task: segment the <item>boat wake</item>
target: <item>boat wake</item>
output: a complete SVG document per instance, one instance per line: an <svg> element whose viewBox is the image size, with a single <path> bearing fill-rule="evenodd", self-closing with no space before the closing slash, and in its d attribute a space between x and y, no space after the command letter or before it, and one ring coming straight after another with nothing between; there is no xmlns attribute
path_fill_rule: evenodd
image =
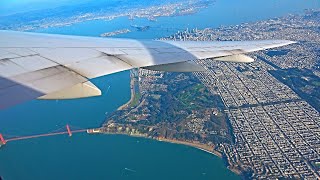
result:
<svg viewBox="0 0 320 180"><path fill-rule="evenodd" d="M135 172L137 171L127 168L123 168L126 170L131 172Z"/></svg>

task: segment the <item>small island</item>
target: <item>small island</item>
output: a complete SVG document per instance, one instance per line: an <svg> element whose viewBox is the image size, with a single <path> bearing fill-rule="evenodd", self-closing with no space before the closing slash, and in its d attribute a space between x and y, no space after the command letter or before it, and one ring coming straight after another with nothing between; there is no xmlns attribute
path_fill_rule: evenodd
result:
<svg viewBox="0 0 320 180"><path fill-rule="evenodd" d="M108 37L117 35L121 34L125 34L131 32L129 29L120 29L122 30L118 30L111 32L107 32L100 35L102 37Z"/></svg>

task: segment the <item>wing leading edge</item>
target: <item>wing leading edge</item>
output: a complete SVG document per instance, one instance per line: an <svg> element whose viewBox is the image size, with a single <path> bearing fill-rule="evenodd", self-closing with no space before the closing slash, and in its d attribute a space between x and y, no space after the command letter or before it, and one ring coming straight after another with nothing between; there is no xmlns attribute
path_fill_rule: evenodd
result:
<svg viewBox="0 0 320 180"><path fill-rule="evenodd" d="M253 59L242 54L256 51L283 46L294 43L295 42L282 40L249 41L211 42L177 41L142 41L127 39L115 39L43 34L6 31L0 31L0 109L5 108L24 101L41 97L41 99L63 99L87 97L100 95L101 93L99 89L89 82L90 79L126 70L141 67L154 70L190 72L204 70L200 66L191 62L192 60L212 58L220 61L241 62L252 62Z"/></svg>

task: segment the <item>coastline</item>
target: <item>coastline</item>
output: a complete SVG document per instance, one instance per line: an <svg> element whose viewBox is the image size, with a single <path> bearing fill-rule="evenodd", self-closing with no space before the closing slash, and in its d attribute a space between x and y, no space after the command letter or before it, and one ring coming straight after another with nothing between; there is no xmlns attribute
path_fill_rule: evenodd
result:
<svg viewBox="0 0 320 180"><path fill-rule="evenodd" d="M198 143L185 141L172 139L164 138L158 138L152 137L142 134L134 134L111 132L105 132L97 131L93 133L88 133L91 134L96 134L115 135L123 135L133 137L143 138L155 140L161 142L165 142L175 144L179 144L188 146L196 148L203 151L214 155L218 157L222 158L222 154L220 152L213 150L214 146L210 146L205 144Z"/></svg>
<svg viewBox="0 0 320 180"><path fill-rule="evenodd" d="M214 150L214 146L210 146L205 144L190 142L185 141L177 140L163 138L159 138L154 140L161 141L174 144L181 144L186 146L190 146L191 147L196 148L203 151L216 156L220 158L222 158L222 154L219 152ZM230 166L227 166L228 169L234 173L240 176L242 172L238 169Z"/></svg>
<svg viewBox="0 0 320 180"><path fill-rule="evenodd" d="M212 154L221 158L222 158L222 154L220 152L213 150L214 148L214 146L210 146L205 144L198 143L185 141L173 139L163 138L152 138L154 139L161 142L161 141L175 144L180 144L188 146L193 147L206 152Z"/></svg>
<svg viewBox="0 0 320 180"><path fill-rule="evenodd" d="M117 110L118 112L118 110L122 110L129 107L130 104L134 101L135 97L135 92L134 88L135 82L135 78L133 76L131 70L130 72L130 77L131 75L130 82L131 97L130 100L128 102L120 106Z"/></svg>
<svg viewBox="0 0 320 180"><path fill-rule="evenodd" d="M168 143L177 144L183 145L195 148L205 152L216 156L222 159L223 158L223 154L213 149L216 146L212 145L202 144L203 143L185 141L174 139L170 139L161 137L155 138L156 137L151 137L145 134L136 134L120 132L106 132L102 130L101 131L101 127L96 129L90 129L92 130L90 134L95 134L116 135L123 135L133 137L141 138L145 138L155 140L160 142L164 142ZM133 102L136 97L135 86L135 78L132 72L130 72L130 82L131 96L130 100L126 103L120 106L117 110L122 110L128 108L132 102ZM227 166L228 169L234 173L240 176L242 172L238 169L230 166Z"/></svg>
<svg viewBox="0 0 320 180"><path fill-rule="evenodd" d="M114 133L102 132L100 133L107 134L113 134L126 135L134 137L142 137L156 140L175 144L180 144L193 147L222 158L222 154L219 152L214 150L214 146L212 146L204 144L192 142L189 142L180 140L164 138L163 137L159 138L149 137L145 135L134 134L120 133ZM126 108L132 103L135 98L135 94L136 94L134 87L135 83L135 78L131 71L130 76L131 76L130 83L131 93L131 97L129 101L118 108L117 110L122 110Z"/></svg>
<svg viewBox="0 0 320 180"><path fill-rule="evenodd" d="M93 133L89 133L91 134L95 134L114 135L122 135L132 137L149 139L154 140L160 142L170 143L175 144L183 145L195 148L205 152L216 156L220 158L222 158L222 154L219 152L214 150L214 146L212 144L212 146L200 143L184 141L180 140L164 138L157 138L148 136L144 134L131 134L119 132L105 132L98 130L98 132L95 128L96 131ZM241 172L239 169L231 167L232 166L227 166L228 169L234 173L240 176L241 176Z"/></svg>
<svg viewBox="0 0 320 180"><path fill-rule="evenodd" d="M150 138L161 142L162 141L167 143L178 144L187 146L195 148L201 150L205 152L216 156L222 159L222 154L219 152L215 150L214 151L214 146L211 146L204 144L192 142L190 142L178 140L163 138ZM238 169L234 168L230 166L227 166L228 169L234 173L240 176L242 172Z"/></svg>

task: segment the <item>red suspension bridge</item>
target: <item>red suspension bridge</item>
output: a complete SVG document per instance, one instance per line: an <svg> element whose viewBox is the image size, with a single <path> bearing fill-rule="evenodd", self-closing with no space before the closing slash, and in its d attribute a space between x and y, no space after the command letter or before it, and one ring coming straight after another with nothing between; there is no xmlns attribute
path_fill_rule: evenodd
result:
<svg viewBox="0 0 320 180"><path fill-rule="evenodd" d="M67 134L71 137L73 133L77 133L88 132L88 130L86 129L81 129L71 130L71 128L68 124L64 127L59 129L54 131L54 132L42 134L33 135L25 136L18 136L10 138L4 138L4 135L0 134L0 144L6 144L7 142L20 140L31 139L35 138L51 136Z"/></svg>

